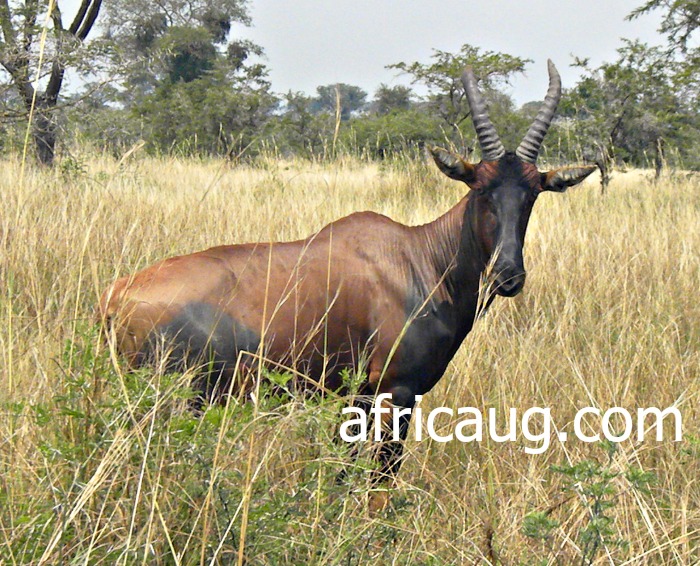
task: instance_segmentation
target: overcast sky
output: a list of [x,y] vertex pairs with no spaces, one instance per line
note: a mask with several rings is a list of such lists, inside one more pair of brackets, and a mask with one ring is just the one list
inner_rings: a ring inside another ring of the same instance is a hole
[[656,33],[660,20],[660,14],[653,14],[628,23],[624,17],[644,2],[639,0],[432,0],[251,0],[249,5],[253,23],[252,28],[234,29],[264,48],[273,91],[282,93],[292,90],[314,94],[317,86],[341,82],[359,86],[372,96],[380,83],[408,85],[410,79],[384,67],[395,62],[429,62],[433,48],[455,53],[464,43],[533,60],[527,67],[526,74],[513,80],[511,93],[518,103],[543,99],[547,86],[546,60],[551,57],[562,75],[564,87],[574,86],[579,70],[570,67],[572,56],[589,57],[594,65],[613,60],[622,38],[639,39],[651,44],[661,44],[661,37]]

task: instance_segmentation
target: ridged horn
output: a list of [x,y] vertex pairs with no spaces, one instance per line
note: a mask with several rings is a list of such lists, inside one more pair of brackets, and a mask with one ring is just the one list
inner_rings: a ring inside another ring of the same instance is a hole
[[505,153],[504,146],[500,140],[495,128],[489,118],[485,103],[477,87],[477,82],[471,67],[467,67],[463,73],[461,78],[468,101],[471,112],[472,121],[475,128],[482,153],[482,159],[485,161],[496,161],[502,157]]
[[515,153],[522,161],[534,164],[535,165],[542,142],[550,126],[561,96],[561,78],[555,66],[551,60],[548,60],[549,86],[545,100],[533,123]]

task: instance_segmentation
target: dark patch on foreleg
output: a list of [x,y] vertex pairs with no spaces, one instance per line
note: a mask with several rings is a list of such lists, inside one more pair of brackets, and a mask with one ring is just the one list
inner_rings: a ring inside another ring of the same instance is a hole
[[402,386],[398,386],[386,391],[392,394],[392,410],[389,414],[381,415],[385,418],[382,427],[382,440],[377,451],[378,470],[372,476],[372,486],[395,480],[403,460],[404,443],[408,433],[411,418],[410,414],[401,414],[398,418],[398,426],[399,440],[394,440],[394,409],[412,409],[415,403],[415,397],[409,388]]
[[[400,409],[412,409],[415,404],[415,396],[411,388],[404,386],[394,386],[383,392],[392,394],[391,403],[383,402],[383,406],[389,406],[392,410],[387,414],[382,414],[382,440],[378,446],[376,456],[378,467],[372,474],[370,481],[372,490],[369,494],[368,507],[370,514],[374,514],[382,510],[388,505],[390,497],[387,489],[381,487],[387,484],[392,485],[395,481],[403,460],[404,443],[407,436],[411,417],[407,410],[401,414]],[[400,412],[395,416],[398,420],[398,440],[394,440],[394,407]]]

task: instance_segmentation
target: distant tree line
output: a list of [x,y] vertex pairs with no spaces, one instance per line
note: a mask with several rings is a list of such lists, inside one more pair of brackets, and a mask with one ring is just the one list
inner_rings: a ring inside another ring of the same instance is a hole
[[[246,0],[116,0],[104,4],[99,0],[83,0],[72,22],[63,22],[58,0],[52,3],[53,11],[48,15],[49,0],[0,1],[0,6],[0,64],[5,71],[0,76],[0,147],[10,152],[23,146],[29,118],[34,151],[41,163],[52,164],[57,141],[65,148],[87,145],[119,155],[143,139],[149,152],[164,154],[241,157],[272,150],[280,154],[324,158],[346,151],[379,159],[417,148],[426,141],[451,145],[467,154],[479,152],[459,79],[465,65],[472,65],[488,101],[491,117],[506,146],[516,147],[539,107],[540,100],[518,107],[504,88],[515,75],[523,72],[531,61],[465,44],[456,54],[436,50],[427,62],[398,62],[387,67],[405,75],[427,95],[418,97],[411,87],[380,84],[372,95],[350,84],[320,85],[312,95],[299,92],[273,93],[262,58],[263,47],[233,36],[234,24],[251,24]],[[659,8],[663,16],[660,31],[666,36],[666,46],[656,47],[625,39],[614,60],[595,68],[581,56],[573,62],[584,72],[580,82],[564,92],[558,118],[545,141],[543,156],[550,161],[595,160],[604,168],[616,163],[662,168],[666,163],[700,170],[700,52],[691,39],[697,33],[700,0],[650,0],[629,15],[631,19]],[[64,89],[64,73],[70,68],[81,77],[79,85]]]

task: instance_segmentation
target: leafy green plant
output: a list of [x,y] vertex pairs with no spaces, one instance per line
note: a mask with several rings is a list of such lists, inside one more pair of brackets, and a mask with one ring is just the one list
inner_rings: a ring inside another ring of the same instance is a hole
[[59,172],[63,180],[68,181],[75,181],[86,175],[86,168],[83,162],[78,158],[71,156],[66,156],[61,159],[59,166]]
[[553,530],[557,528],[560,524],[558,521],[550,518],[547,512],[538,511],[530,513],[524,517],[521,532],[526,536],[531,538],[545,541],[550,539]]
[[[649,494],[649,486],[655,479],[653,474],[632,466],[620,471],[615,470],[614,457],[619,445],[606,441],[600,443],[607,456],[605,462],[601,463],[592,459],[586,459],[574,464],[552,466],[553,471],[564,476],[566,484],[563,489],[576,493],[586,510],[587,518],[585,525],[578,533],[581,544],[581,565],[591,565],[602,547],[627,547],[629,542],[617,536],[614,526],[613,510],[621,493],[617,485],[618,478],[625,478],[630,488]],[[531,518],[527,524],[528,531],[524,533],[535,538],[546,538],[551,530],[551,523],[540,515]]]

